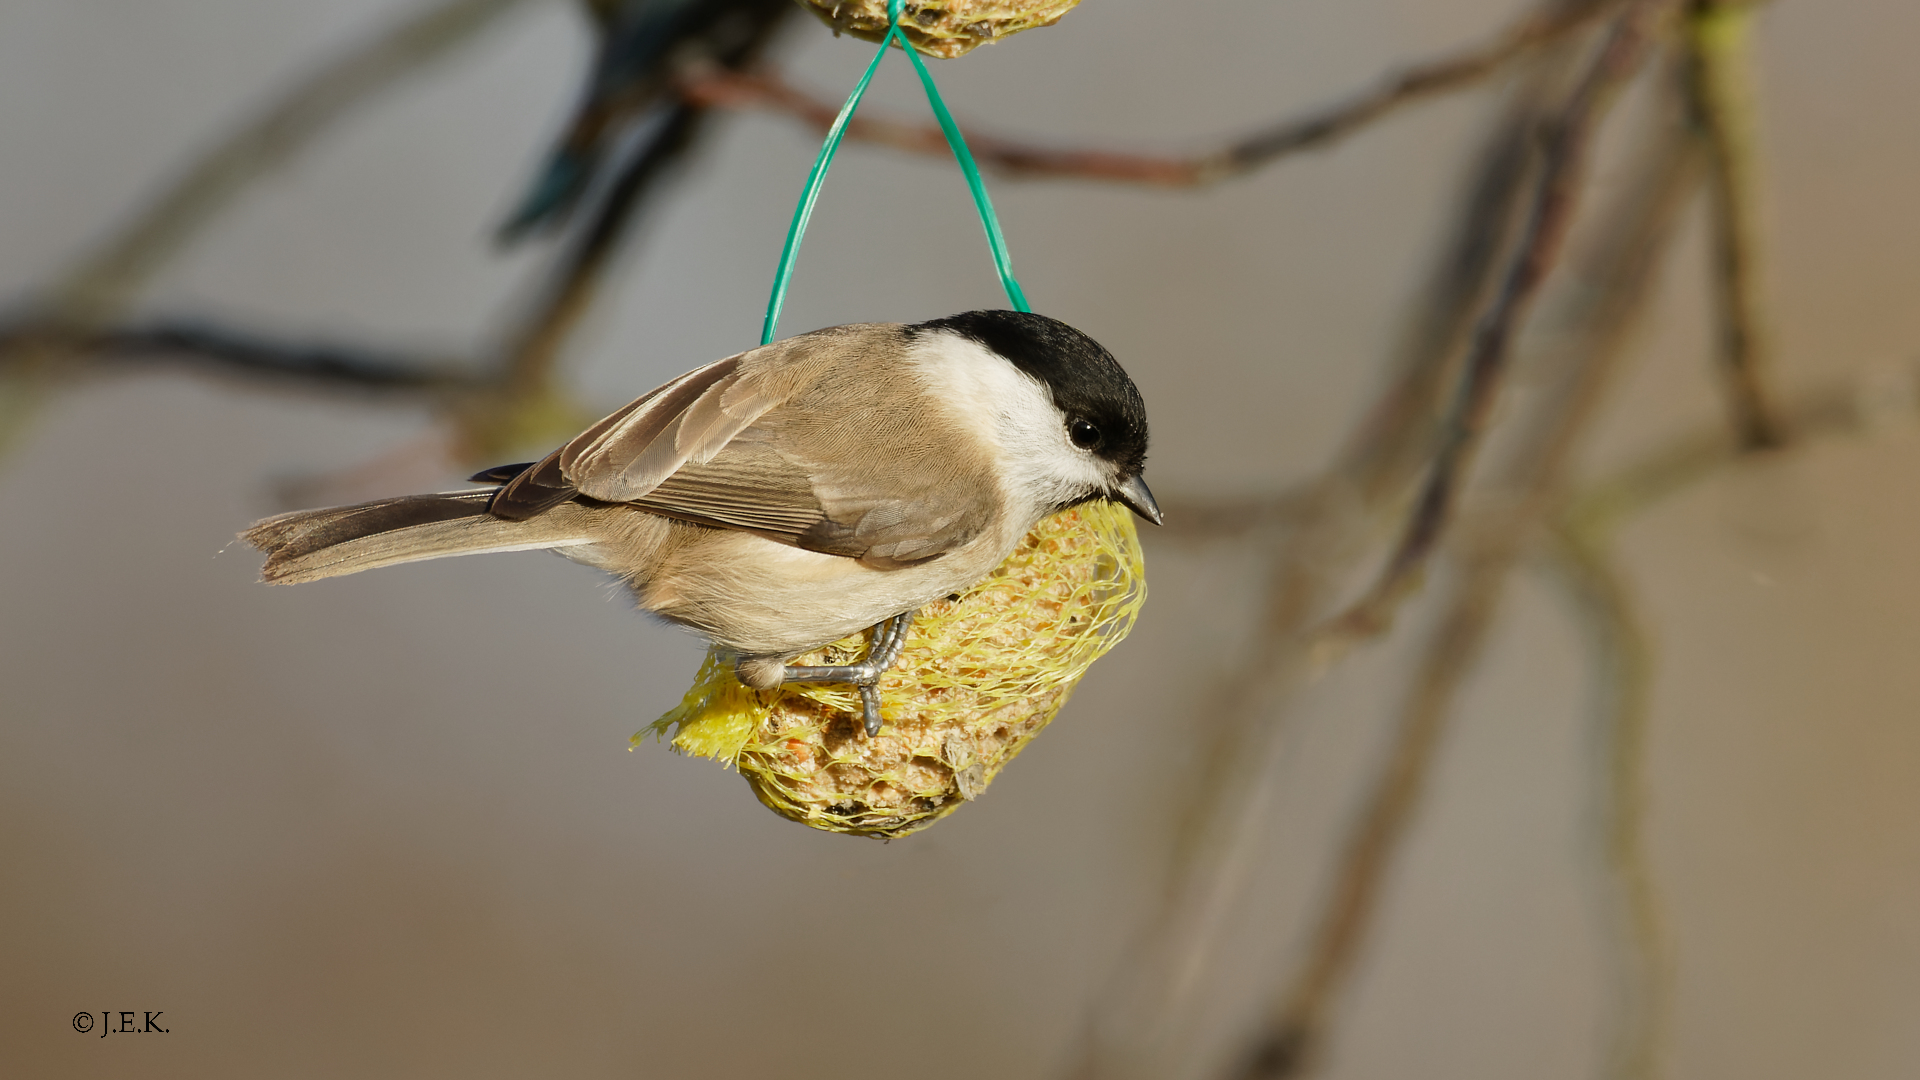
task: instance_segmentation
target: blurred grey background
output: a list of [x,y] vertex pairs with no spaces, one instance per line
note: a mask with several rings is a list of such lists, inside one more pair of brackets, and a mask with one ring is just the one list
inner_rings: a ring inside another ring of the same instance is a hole
[[[426,433],[424,409],[289,394],[164,372],[102,376],[58,394],[0,465],[0,1070],[14,1076],[1048,1077],[1060,1073],[1156,895],[1194,750],[1186,716],[1246,624],[1248,562],[1236,551],[1147,541],[1154,595],[1137,630],[982,800],[924,834],[887,844],[813,832],[770,815],[731,772],[626,739],[680,699],[700,646],[640,616],[591,571],[537,553],[443,561],[287,590],[256,586],[257,556],[226,547],[287,479],[358,466]],[[1912,1077],[1920,1061],[1920,445],[1900,427],[1743,466],[1662,505],[1623,536],[1660,652],[1650,752],[1652,861],[1676,949],[1666,1071],[1690,1078]],[[1381,373],[1493,98],[1475,91],[1410,110],[1337,147],[1196,193],[990,179],[1022,280],[1038,308],[1086,329],[1129,366],[1153,410],[1152,485],[1166,499],[1272,491],[1322,466]],[[1563,600],[1525,578],[1470,692],[1326,1060],[1327,1077],[1573,1078],[1598,1071],[1610,967],[1596,915],[1588,667]],[[538,246],[502,256],[488,241],[570,107],[590,38],[574,6],[533,2],[255,187],[154,291],[150,310],[199,310],[322,337],[461,349],[503,324],[540,264]],[[0,296],[24,297],[287,79],[419,4],[418,0],[10,0],[0,7]],[[1487,0],[1090,0],[1059,23],[934,67],[957,115],[995,131],[1070,144],[1181,151],[1344,94],[1408,58],[1481,39],[1520,8]],[[1764,15],[1762,73],[1775,312],[1786,384],[1889,369],[1920,354],[1918,7],[1906,0],[1785,1]],[[565,363],[582,400],[604,407],[756,341],[767,284],[818,136],[785,118],[738,113],[672,183]],[[850,144],[827,183],[782,328],[930,317],[1001,302],[964,187],[951,163]],[[1314,686],[1312,719],[1291,734],[1262,883],[1236,921],[1241,969],[1196,1003],[1176,1073],[1208,1076],[1294,949],[1406,650],[1372,646]],[[1717,416],[1698,238],[1667,267],[1656,316],[1587,464],[1594,470]],[[774,53],[799,84],[838,99],[873,48],[793,18]],[[168,1035],[78,1035],[75,1011],[165,1010]],[[924,116],[905,62],[885,66],[868,108]],[[445,474],[395,477],[393,490],[455,482]]]

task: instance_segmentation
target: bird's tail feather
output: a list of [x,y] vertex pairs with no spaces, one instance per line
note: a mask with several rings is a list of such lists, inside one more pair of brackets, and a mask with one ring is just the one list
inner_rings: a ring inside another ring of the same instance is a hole
[[275,584],[301,583],[400,563],[479,553],[567,547],[590,543],[580,506],[566,505],[525,521],[505,521],[486,512],[494,488],[409,496],[349,506],[293,512],[262,520],[240,534],[240,538],[268,554],[262,579]]

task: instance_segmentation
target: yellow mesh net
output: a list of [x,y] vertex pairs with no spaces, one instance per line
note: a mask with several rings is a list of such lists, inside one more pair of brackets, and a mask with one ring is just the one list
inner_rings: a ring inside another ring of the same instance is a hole
[[[901,28],[919,53],[948,59],[962,55],[979,45],[1028,29],[1052,25],[1080,0],[917,0],[905,7]],[[878,42],[888,30],[888,0],[800,0],[835,31]]]
[[[954,599],[938,600],[920,609],[900,658],[879,683],[885,727],[876,738],[863,736],[857,690],[832,684],[794,684],[770,691],[752,691],[736,679],[730,657],[711,651],[682,703],[633,738],[671,735],[675,749],[735,765],[764,804],[786,818],[829,831],[894,838],[919,830],[979,795],[1010,760],[1052,719],[1092,663],[1126,636],[1146,597],[1144,568],[1132,513],[1116,503],[1094,502],[1061,512],[1039,524],[995,572]],[[859,634],[795,659],[801,665],[857,663],[866,653],[866,638]]]

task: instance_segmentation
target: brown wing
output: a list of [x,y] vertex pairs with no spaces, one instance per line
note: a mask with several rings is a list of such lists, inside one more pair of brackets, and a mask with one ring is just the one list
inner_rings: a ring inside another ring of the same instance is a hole
[[[628,501],[649,490],[673,470],[656,468],[661,461],[672,461],[686,414],[716,387],[721,394],[738,380],[742,353],[692,371],[654,390],[608,416],[507,483],[495,497],[489,511],[500,517],[518,521],[532,517],[581,494],[608,502]],[[649,482],[636,470],[650,466],[660,473]],[[638,460],[650,450],[655,453],[646,463]],[[702,413],[709,417],[718,410],[709,408]]]
[[522,520],[575,497],[632,504],[663,515],[712,526],[747,530],[806,549],[857,558],[882,569],[934,559],[978,534],[997,504],[997,488],[979,456],[955,451],[954,432],[921,427],[886,406],[888,381],[898,379],[898,326],[868,324],[823,330],[732,357],[682,376],[617,411],[508,482],[490,506],[495,515]]
[[749,427],[706,463],[685,465],[644,496],[631,502],[664,515],[705,524],[749,530],[792,544],[827,517],[807,469],[780,454],[757,429]]

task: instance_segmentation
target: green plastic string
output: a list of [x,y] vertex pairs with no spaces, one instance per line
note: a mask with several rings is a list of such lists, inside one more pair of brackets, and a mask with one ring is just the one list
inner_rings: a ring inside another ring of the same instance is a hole
[[1003,234],[977,166],[929,71],[899,27],[903,0],[889,0],[889,28],[876,53],[828,131],[790,225],[773,286],[763,326],[762,345],[771,343],[775,338],[778,321],[790,283],[798,250],[818,199],[827,172],[843,140],[847,128],[890,45],[897,40],[913,64],[929,102],[970,189],[992,253],[1000,280],[1015,311],[1031,311],[1023,290],[1015,278]]
[[[916,71],[941,128],[969,186],[993,256],[997,272],[1013,308],[1021,313],[1031,310],[1024,292],[1014,276],[1004,236],[976,163],[957,124],[945,104],[930,73],[916,50],[907,45],[903,36],[902,44]],[[898,33],[898,21],[902,0],[890,0],[890,20],[894,23],[893,33]]]

